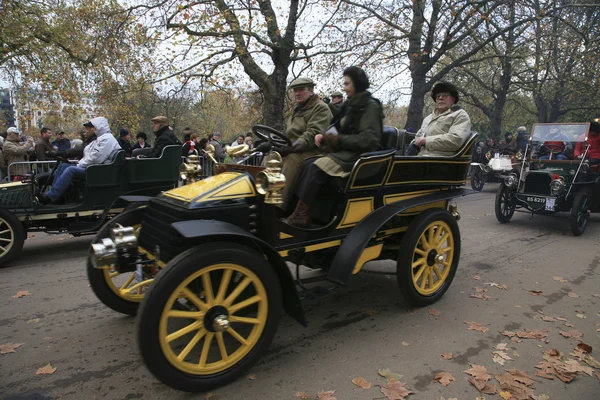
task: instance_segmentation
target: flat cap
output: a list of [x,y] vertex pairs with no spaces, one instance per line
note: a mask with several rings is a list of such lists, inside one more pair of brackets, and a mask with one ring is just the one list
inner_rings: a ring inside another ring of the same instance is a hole
[[168,124],[168,120],[167,117],[163,116],[157,116],[153,118],[152,117],[151,122],[160,124],[167,125]]
[[309,78],[301,77],[292,81],[290,85],[289,84],[289,89],[304,87],[313,87],[316,85],[314,81]]
[[517,131],[526,131],[526,127],[524,126],[519,126],[517,129]]
[[338,91],[333,91],[335,92],[331,93],[331,97],[343,97],[343,96],[342,92]]
[[10,127],[9,129],[8,127],[7,133],[14,133],[21,134],[21,131],[15,127]]

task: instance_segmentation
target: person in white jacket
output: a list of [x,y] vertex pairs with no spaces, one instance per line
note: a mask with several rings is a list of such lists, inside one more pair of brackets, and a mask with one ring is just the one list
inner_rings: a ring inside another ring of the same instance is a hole
[[85,179],[86,172],[86,168],[91,165],[104,164],[110,162],[113,155],[121,149],[121,147],[110,131],[107,119],[103,117],[97,117],[84,124],[87,138],[94,134],[98,137],[84,148],[84,154],[82,159],[76,164],[70,164],[66,163],[62,165],[57,169],[52,186],[46,193],[41,193],[38,197],[39,203],[44,204],[52,202],[56,202],[69,187],[71,185],[73,178]]

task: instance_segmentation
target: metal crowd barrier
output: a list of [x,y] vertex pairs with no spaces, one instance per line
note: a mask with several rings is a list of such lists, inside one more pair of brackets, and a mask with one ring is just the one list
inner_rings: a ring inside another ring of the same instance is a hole
[[[202,168],[201,173],[202,179],[213,175],[214,162],[209,156],[205,155],[201,155],[199,158],[199,162]],[[255,154],[251,154],[244,157],[235,163],[242,165],[261,166],[263,161],[264,156],[263,153],[257,153]],[[182,155],[182,162],[187,162],[187,157]]]
[[12,181],[15,176],[21,176],[37,174],[48,172],[50,172],[56,163],[56,160],[49,160],[47,161],[39,161],[17,162],[12,163],[8,166],[7,173],[7,181]]

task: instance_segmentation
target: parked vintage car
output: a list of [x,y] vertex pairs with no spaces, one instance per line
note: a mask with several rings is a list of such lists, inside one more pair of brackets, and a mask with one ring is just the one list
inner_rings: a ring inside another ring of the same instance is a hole
[[486,183],[495,183],[503,181],[504,177],[512,171],[514,165],[518,163],[522,158],[522,153],[518,153],[515,155],[497,153],[493,154],[487,154],[488,162],[484,163],[478,162],[472,162],[470,177],[472,190],[481,191]]
[[[306,322],[300,298],[312,290],[305,285],[319,281],[329,282],[331,289],[343,286],[371,260],[396,259],[399,290],[413,306],[424,306],[439,300],[448,289],[456,273],[460,255],[459,213],[453,199],[471,192],[460,187],[465,184],[476,134],[472,135],[453,157],[428,157],[404,156],[405,132],[385,126],[379,151],[363,154],[347,179],[339,179],[322,191],[318,202],[323,207],[311,209],[312,217],[319,225],[306,229],[297,228],[276,217],[276,207],[286,180],[280,172],[281,157],[274,151],[265,157],[266,167],[218,164],[219,174],[147,199],[146,204],[123,213],[107,223],[94,239],[88,260],[90,284],[102,302],[120,312],[137,316],[137,338],[142,357],[148,368],[159,380],[176,389],[193,392],[206,391],[229,383],[247,372],[266,352],[277,330],[282,309],[303,326]],[[255,126],[252,131],[262,139],[271,142],[288,140],[283,134],[269,127]],[[300,264],[315,270],[319,276],[301,277]],[[296,265],[295,277],[286,261]]]
[[5,266],[20,253],[28,232],[43,232],[55,234],[64,233],[79,235],[94,233],[108,220],[124,210],[127,203],[119,198],[124,195],[156,195],[162,191],[172,189],[176,186],[179,175],[179,167],[181,159],[179,146],[170,146],[165,148],[159,159],[125,159],[123,151],[117,152],[109,164],[93,165],[87,168],[85,181],[75,181],[60,203],[43,205],[36,200],[36,194],[42,186],[46,185],[52,174],[28,175],[21,181],[0,184],[0,267]]
[[[540,123],[533,126],[530,140],[527,147],[525,160],[507,176],[497,190],[495,202],[495,213],[499,222],[504,223],[510,221],[516,211],[544,215],[562,212],[570,212],[569,220],[572,233],[576,236],[582,235],[586,228],[590,212],[600,212],[600,174],[598,165],[591,166],[585,156],[589,148],[587,141],[589,123]],[[556,160],[550,154],[548,159],[537,158],[537,151],[544,143],[550,129],[557,130],[570,139],[572,148],[579,143],[586,151],[581,159]]]

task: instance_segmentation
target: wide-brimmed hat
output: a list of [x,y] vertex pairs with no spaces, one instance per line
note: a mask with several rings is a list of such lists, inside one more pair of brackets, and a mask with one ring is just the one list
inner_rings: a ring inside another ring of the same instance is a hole
[[312,87],[316,86],[315,82],[312,79],[304,77],[300,77],[292,81],[290,85],[289,84],[289,89],[299,88],[304,87]]
[[432,99],[435,101],[438,94],[441,93],[446,93],[444,92],[450,93],[450,95],[456,99],[455,103],[459,102],[459,94],[457,89],[453,84],[446,82],[438,82],[433,88],[431,94]]

